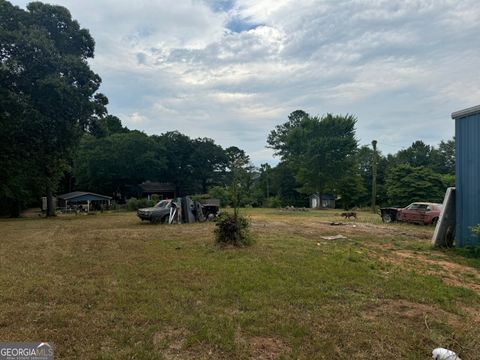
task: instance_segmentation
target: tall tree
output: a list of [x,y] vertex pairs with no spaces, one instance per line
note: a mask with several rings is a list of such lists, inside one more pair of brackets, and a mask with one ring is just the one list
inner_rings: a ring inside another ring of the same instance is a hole
[[[359,171],[359,173],[363,180],[364,186],[366,190],[365,196],[361,197],[359,205],[366,206],[371,205],[372,191],[372,169],[373,151],[371,147],[367,146],[361,146],[356,153],[356,160]],[[377,151],[377,186],[376,203],[383,206],[387,201],[387,197],[385,187],[385,178],[388,166],[388,160],[382,155],[380,151]]]
[[250,157],[242,150],[235,146],[231,146],[225,150],[228,159],[226,183],[229,185],[229,189],[232,196],[232,203],[242,207],[248,205],[260,206],[259,198],[259,194],[255,193],[254,185],[257,174],[253,165],[250,161]]
[[94,136],[98,138],[105,137],[115,134],[121,133],[125,133],[129,131],[128,128],[124,127],[121,121],[118,117],[111,115],[107,115],[96,119],[89,124],[88,132]]
[[289,121],[276,127],[270,134],[267,140],[268,144],[282,160],[288,162],[295,170],[297,180],[303,184],[301,191],[305,193],[322,192],[328,189],[334,189],[336,182],[345,176],[354,164],[354,155],[357,148],[357,141],[355,137],[355,131],[356,117],[349,115],[343,116],[328,114],[322,117],[312,117],[302,111],[297,111],[289,115]]
[[400,163],[408,164],[414,167],[422,166],[427,167],[431,166],[432,162],[432,158],[433,146],[427,145],[421,140],[417,140],[408,148],[400,151],[396,154],[397,162]]
[[171,131],[158,136],[154,136],[154,139],[160,143],[165,148],[167,155],[167,170],[164,180],[175,184],[177,194],[181,196],[194,192],[193,177],[193,165],[191,162],[191,155],[194,151],[193,143],[189,137],[177,131]]
[[85,135],[82,139],[75,161],[75,177],[78,185],[87,190],[109,194],[135,194],[138,184],[146,180],[159,180],[165,177],[166,171],[166,156],[164,147],[142,132],[136,131],[115,134],[108,137],[96,138],[90,135]]
[[396,205],[405,206],[412,202],[419,201],[441,202],[445,193],[446,186],[445,179],[442,175],[435,173],[432,169],[424,167],[413,167],[407,164],[401,164],[391,168],[387,176],[386,183],[387,191],[391,204]]
[[[87,60],[94,55],[94,42],[87,29],[81,29],[77,21],[73,20],[69,11],[64,7],[32,2],[27,7],[27,11],[21,10],[4,0],[0,0],[0,77],[2,94],[7,100],[0,103],[1,124],[14,133],[3,146],[19,147],[14,143],[22,134],[29,148],[28,171],[36,176],[38,186],[45,188],[48,199],[48,215],[53,215],[52,195],[59,180],[68,166],[72,153],[83,131],[94,118],[105,114],[106,97],[96,93],[101,83],[101,78],[90,70]],[[3,195],[10,193],[11,198],[18,199],[22,194],[11,193],[13,187],[7,184],[2,186]],[[1,159],[20,169],[25,167],[21,159],[15,158],[11,160]],[[7,178],[7,183],[13,181],[19,177]]]
[[434,162],[433,166],[435,171],[444,174],[455,175],[455,138],[445,141],[441,141],[437,149],[435,149],[435,155]]
[[286,162],[280,162],[276,167],[272,169],[271,184],[271,189],[272,193],[279,197],[283,206],[306,206],[308,198],[297,190],[302,186],[298,182],[295,176],[295,170]]
[[196,190],[206,194],[210,186],[217,185],[221,183],[222,178],[224,175],[228,160],[227,155],[223,148],[215,143],[212,139],[206,138],[200,138],[192,140],[193,150],[190,156],[190,161],[193,168],[193,179],[196,184]]

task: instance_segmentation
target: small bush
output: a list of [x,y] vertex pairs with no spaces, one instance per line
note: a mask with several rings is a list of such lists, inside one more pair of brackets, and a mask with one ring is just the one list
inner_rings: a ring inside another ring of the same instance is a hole
[[138,205],[138,199],[134,198],[129,198],[127,202],[127,210],[131,211],[135,211],[139,208]]
[[282,206],[282,201],[280,197],[278,196],[272,196],[274,197],[270,197],[265,200],[264,207],[269,208],[278,208]]
[[141,199],[131,198],[129,198],[126,205],[128,211],[135,211],[141,208],[153,207],[155,205],[155,201],[153,200],[149,200],[145,198]]
[[472,227],[471,228],[472,233],[475,235],[480,236],[480,224],[478,224]]
[[149,200],[145,198],[138,200],[138,208],[142,208],[153,207],[155,205],[155,201],[153,200]]
[[229,191],[223,187],[219,186],[211,187],[208,193],[210,197],[215,198],[220,200],[221,207],[225,207],[231,203],[231,195]]
[[248,219],[242,216],[225,213],[221,213],[217,219],[215,231],[216,243],[223,245],[230,245],[242,247],[243,246],[248,246],[252,244],[253,240],[250,234],[250,223]]

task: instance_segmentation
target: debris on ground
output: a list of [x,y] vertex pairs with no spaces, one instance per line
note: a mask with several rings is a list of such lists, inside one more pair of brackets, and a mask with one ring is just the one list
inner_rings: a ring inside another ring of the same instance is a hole
[[322,239],[329,240],[334,240],[345,239],[349,239],[345,236],[340,234],[339,235],[331,236],[321,236]]
[[301,208],[297,208],[293,206],[288,206],[284,208],[281,208],[282,211],[304,211],[302,212],[310,211],[308,209],[304,207]]
[[450,350],[443,348],[437,348],[432,351],[432,359],[437,360],[461,360],[456,353]]

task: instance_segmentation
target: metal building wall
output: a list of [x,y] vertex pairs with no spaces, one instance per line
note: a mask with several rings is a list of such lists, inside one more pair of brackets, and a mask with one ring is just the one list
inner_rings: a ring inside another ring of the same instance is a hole
[[480,237],[472,235],[471,227],[480,223],[480,114],[479,112],[470,115],[458,117],[454,117],[455,113],[451,115],[455,118],[456,148],[456,216],[457,222],[456,229],[455,242],[458,247],[469,245],[480,245]]

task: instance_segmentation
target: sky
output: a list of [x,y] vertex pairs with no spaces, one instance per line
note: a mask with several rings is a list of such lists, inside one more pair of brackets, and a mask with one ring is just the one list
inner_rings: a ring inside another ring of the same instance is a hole
[[[452,112],[480,104],[480,1],[476,0],[238,0],[135,0],[58,0],[49,2],[67,7],[81,26],[88,29],[96,42],[95,58],[90,61],[91,68],[103,78],[100,91],[109,97],[109,113],[118,116],[127,127],[154,134],[177,130],[194,138],[208,136],[224,147],[236,146],[245,150],[255,164],[278,162],[266,145],[267,134],[277,125],[284,123],[291,112],[301,109],[313,115],[334,114],[354,114],[357,118],[357,137],[361,146],[377,139],[379,151],[393,153],[419,139],[432,146],[454,136],[454,123],[450,116]],[[25,7],[27,1],[13,0],[14,4]]]

